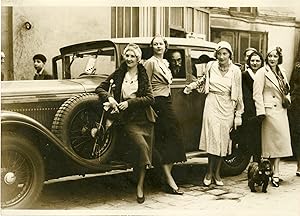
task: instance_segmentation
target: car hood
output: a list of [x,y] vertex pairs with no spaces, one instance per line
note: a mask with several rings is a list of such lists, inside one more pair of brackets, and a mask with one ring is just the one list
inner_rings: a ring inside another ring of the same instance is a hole
[[94,91],[96,87],[103,79],[99,78],[88,79],[84,79],[60,80],[37,80],[7,81],[1,82],[1,95],[2,99],[6,97],[12,97],[33,96],[52,95],[67,94],[77,94],[85,92],[90,92]]
[[31,81],[28,80],[24,81],[12,81],[2,82],[1,85],[1,95],[3,99],[3,97],[24,96],[29,96],[49,94],[75,93],[79,93],[85,91],[84,87],[78,83],[74,82],[70,80],[34,80],[36,81],[29,80]]

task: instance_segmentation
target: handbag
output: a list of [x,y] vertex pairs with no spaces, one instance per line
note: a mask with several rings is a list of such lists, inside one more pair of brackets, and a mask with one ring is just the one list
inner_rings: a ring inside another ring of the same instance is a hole
[[194,89],[196,89],[198,93],[200,93],[204,94],[206,89],[206,82],[207,76],[206,78],[207,74],[206,76],[207,73],[210,73],[210,70],[212,66],[212,65],[211,63],[208,69],[206,74],[202,75],[204,76],[202,76],[195,81],[186,86],[185,90],[184,88],[184,93],[187,94],[192,93],[190,92]]
[[206,76],[205,73],[201,78],[196,81],[196,90],[200,93],[205,93]]
[[283,100],[282,104],[283,108],[287,108],[286,109],[290,108],[291,104],[291,102],[287,96],[285,95],[283,95],[282,100]]

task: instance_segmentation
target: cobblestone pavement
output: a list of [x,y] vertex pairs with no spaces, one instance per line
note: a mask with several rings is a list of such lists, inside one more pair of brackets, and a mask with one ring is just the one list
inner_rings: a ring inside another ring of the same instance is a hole
[[[296,164],[294,161],[282,161],[280,166],[282,182],[279,188],[275,188],[269,185],[268,189],[268,193],[262,193],[259,188],[257,193],[251,193],[247,185],[247,180],[246,171],[240,175],[232,177],[224,177],[225,186],[217,186],[213,184],[209,187],[203,186],[202,181],[206,169],[206,165],[193,163],[186,165],[176,166],[174,175],[176,180],[185,193],[183,196],[164,193],[161,187],[155,186],[147,182],[145,185],[145,195],[146,199],[143,204],[138,204],[135,199],[135,185],[132,173],[126,173],[107,176],[77,179],[76,181],[68,181],[46,184],[41,197],[34,207],[28,212],[37,213],[36,209],[49,210],[57,210],[59,211],[45,211],[51,215],[62,213],[61,214],[89,215],[137,215],[213,215],[219,213],[219,215],[260,215],[265,214],[272,215],[300,215],[300,178],[295,176]],[[58,210],[72,210],[72,211],[61,211]]]

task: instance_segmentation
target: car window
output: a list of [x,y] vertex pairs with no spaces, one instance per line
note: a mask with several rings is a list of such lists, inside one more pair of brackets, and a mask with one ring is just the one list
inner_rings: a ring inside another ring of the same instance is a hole
[[173,77],[173,79],[184,79],[186,78],[185,63],[185,56],[184,49],[168,49],[165,55],[165,57],[168,61],[169,63],[169,67],[172,73]]
[[215,60],[214,53],[213,51],[194,50],[193,50],[191,50],[191,55],[193,72],[193,76],[195,77],[199,77],[203,76],[205,71],[206,65],[209,61],[211,61]]
[[70,74],[65,77],[70,77],[71,79],[86,75],[109,75],[115,71],[116,65],[116,58],[115,49],[112,47],[107,47],[97,50],[91,50],[82,52],[78,52],[65,56],[68,62],[66,68],[67,74]]

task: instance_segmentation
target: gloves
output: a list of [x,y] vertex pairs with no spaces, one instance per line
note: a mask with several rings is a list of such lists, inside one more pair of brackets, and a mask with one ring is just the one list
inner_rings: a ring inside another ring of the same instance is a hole
[[259,115],[257,116],[257,120],[259,123],[263,123],[262,122],[265,118],[267,116],[263,115]]
[[186,94],[190,94],[192,91],[192,90],[197,88],[197,83],[195,82],[193,82],[187,85],[186,86],[183,92]]
[[234,130],[237,130],[238,126],[241,126],[242,125],[242,121],[241,117],[235,117],[234,120]]
[[113,109],[112,112],[113,113],[119,113],[118,104],[116,100],[112,97],[108,97],[108,102],[110,103],[110,107]]

